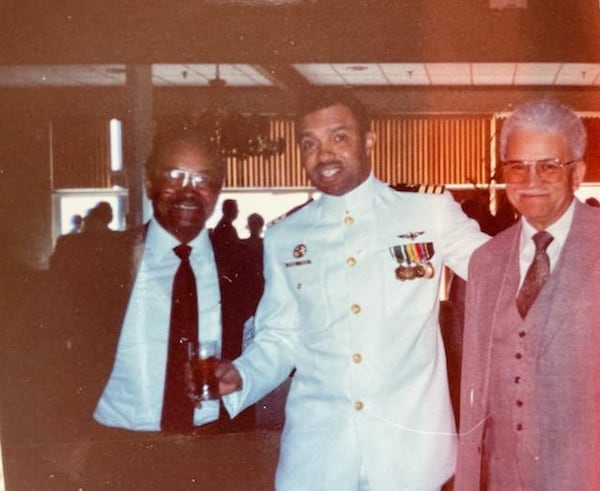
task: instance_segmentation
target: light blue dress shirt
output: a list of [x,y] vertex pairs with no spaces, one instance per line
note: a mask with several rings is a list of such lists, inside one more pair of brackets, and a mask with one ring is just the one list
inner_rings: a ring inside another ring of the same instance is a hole
[[[114,365],[107,384],[95,410],[94,419],[104,425],[126,429],[145,431],[159,431],[165,378],[172,288],[173,279],[180,262],[172,249],[180,243],[152,218],[149,226],[137,276],[134,283],[121,332]],[[188,244],[192,247],[190,261],[195,274],[198,293],[199,340],[217,340],[221,345],[221,315],[218,276],[208,230],[204,230]],[[202,409],[195,409],[194,424],[199,425],[217,420],[219,412],[218,401],[202,402]]]

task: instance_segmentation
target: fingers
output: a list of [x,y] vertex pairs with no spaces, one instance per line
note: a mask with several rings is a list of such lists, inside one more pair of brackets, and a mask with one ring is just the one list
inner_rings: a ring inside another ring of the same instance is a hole
[[225,395],[241,389],[243,385],[241,375],[231,361],[224,360],[220,362],[215,371],[216,376],[219,380],[219,391],[221,395]]
[[235,368],[232,362],[228,360],[220,360],[215,370],[215,374],[219,379],[232,369],[235,370]]

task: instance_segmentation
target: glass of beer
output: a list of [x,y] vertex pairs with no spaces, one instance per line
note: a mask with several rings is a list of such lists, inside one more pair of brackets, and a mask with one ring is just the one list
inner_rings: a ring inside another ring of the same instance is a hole
[[214,340],[207,340],[199,342],[197,351],[191,359],[191,365],[193,378],[198,398],[203,401],[210,400],[214,400],[219,398],[219,393],[218,380],[214,373],[219,361],[218,356],[218,343]]

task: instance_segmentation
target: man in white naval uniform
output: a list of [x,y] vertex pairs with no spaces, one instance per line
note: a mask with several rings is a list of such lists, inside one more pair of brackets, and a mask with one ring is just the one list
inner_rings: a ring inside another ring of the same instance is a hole
[[276,479],[277,490],[379,491],[439,489],[454,473],[456,442],[454,422],[448,391],[445,355],[438,323],[440,276],[445,263],[464,278],[471,252],[487,239],[447,193],[439,195],[399,192],[373,177],[368,160],[375,141],[364,110],[346,96],[333,93],[318,97],[298,114],[297,129],[303,165],[309,178],[323,195],[271,227],[264,236],[266,289],[257,310],[255,339],[240,358],[218,369],[226,408],[233,416],[272,390],[296,369],[286,405],[286,418]]

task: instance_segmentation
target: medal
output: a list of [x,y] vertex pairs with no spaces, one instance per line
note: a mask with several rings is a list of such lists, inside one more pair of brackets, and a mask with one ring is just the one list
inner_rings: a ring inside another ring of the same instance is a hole
[[409,268],[410,267],[401,265],[395,269],[396,278],[401,281],[403,281],[409,279],[408,272]]
[[424,278],[430,279],[431,278],[434,276],[434,269],[431,263],[429,261],[423,265],[424,271]]
[[406,273],[408,281],[409,280],[415,279],[417,276],[416,269],[415,265],[410,265],[410,266],[406,268]]
[[410,243],[394,246],[389,248],[391,255],[400,264],[395,270],[395,277],[400,281],[411,280],[417,278],[432,279],[435,273],[434,268],[430,261],[434,254],[434,250],[433,243],[429,242],[425,243]]

